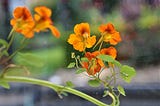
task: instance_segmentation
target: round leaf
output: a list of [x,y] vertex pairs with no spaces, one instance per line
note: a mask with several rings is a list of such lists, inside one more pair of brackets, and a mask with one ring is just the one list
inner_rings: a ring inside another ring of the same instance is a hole
[[94,87],[99,87],[101,83],[100,82],[99,80],[95,79],[93,80],[89,80],[88,82],[89,86]]

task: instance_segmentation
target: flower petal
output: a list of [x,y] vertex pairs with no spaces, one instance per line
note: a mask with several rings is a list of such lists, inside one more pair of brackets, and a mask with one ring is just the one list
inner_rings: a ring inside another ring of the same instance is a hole
[[90,28],[88,23],[79,23],[81,24],[76,24],[74,28],[74,30],[75,34],[79,35],[83,35],[84,33],[88,33],[90,36]]
[[101,54],[109,55],[113,57],[115,59],[117,55],[117,50],[113,47],[108,47],[110,48],[105,48],[101,49],[100,53],[101,51]]
[[54,26],[50,25],[52,26],[49,26],[50,29],[53,35],[58,38],[60,37],[60,33],[58,29]]
[[39,6],[34,9],[36,13],[37,12],[40,16],[50,17],[52,13],[50,9],[44,6]]
[[96,36],[92,36],[92,37],[87,38],[86,46],[87,48],[91,48],[96,42]]

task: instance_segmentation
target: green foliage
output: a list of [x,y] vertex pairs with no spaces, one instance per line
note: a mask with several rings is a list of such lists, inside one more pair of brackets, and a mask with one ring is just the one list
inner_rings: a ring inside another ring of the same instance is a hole
[[101,59],[106,62],[114,62],[114,60],[111,56],[107,55],[106,55],[101,54],[96,57],[100,59]]
[[75,86],[71,81],[67,81],[66,84],[67,87],[74,88]]
[[118,85],[117,90],[118,88],[119,93],[123,95],[124,96],[126,96],[124,88],[122,86]]
[[25,52],[19,54],[19,52],[14,58],[14,60],[15,64],[20,65],[26,66],[29,71],[31,72],[31,76],[46,77],[52,74],[53,74],[54,70],[58,68],[58,67],[62,67],[62,65],[64,65],[65,52],[63,48],[59,47],[54,47],[56,48],[50,48],[37,50]]
[[9,55],[7,51],[8,43],[9,42],[4,41],[6,40],[0,39],[0,58],[3,56],[8,56]]
[[88,83],[89,86],[94,87],[99,87],[101,84],[99,79],[92,79],[94,80],[89,80]]
[[76,70],[76,74],[79,74],[85,72],[87,70],[84,68],[79,68]]
[[120,67],[122,66],[121,63],[111,57],[112,56],[106,55],[101,54],[96,57],[103,60],[103,61],[112,63],[117,66]]
[[89,61],[88,58],[84,57],[82,57],[81,60],[83,62],[88,62]]
[[7,83],[9,82],[7,82],[2,79],[0,79],[0,86],[1,86],[7,89],[10,89],[10,85]]
[[75,66],[75,62],[71,62],[67,67],[68,68],[74,68]]
[[159,10],[160,12],[160,9],[153,9],[155,10],[148,8],[150,7],[144,7],[142,8],[141,17],[140,16],[138,20],[137,21],[137,25],[139,26],[136,26],[142,29],[148,29],[157,25],[158,25],[159,21],[160,21],[159,17],[160,17],[159,13],[160,14]]
[[103,97],[104,97],[108,96],[108,92],[109,91],[105,90],[104,91]]
[[5,68],[5,73],[3,74],[8,75],[13,75],[16,76],[14,75],[19,76],[25,76],[30,74],[30,72],[27,68],[26,66],[20,65],[10,64],[6,67]]
[[135,72],[134,68],[131,67],[126,65],[123,65],[121,69],[120,70],[120,75],[123,80],[128,83],[130,83],[131,79],[136,75],[136,70]]
[[38,56],[34,54],[30,53],[24,53],[18,52],[17,62],[20,64],[25,64],[27,66],[32,66],[39,67],[43,67],[44,65],[43,60]]

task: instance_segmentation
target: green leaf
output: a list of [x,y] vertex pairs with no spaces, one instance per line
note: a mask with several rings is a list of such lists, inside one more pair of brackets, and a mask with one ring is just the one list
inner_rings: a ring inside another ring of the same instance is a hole
[[95,80],[90,80],[88,81],[88,85],[92,87],[99,87],[101,84],[99,80],[97,79],[93,79]]
[[114,62],[114,60],[111,56],[107,55],[106,55],[101,54],[96,57],[100,59],[101,59],[106,62]]
[[67,87],[74,88],[75,86],[71,81],[67,81],[66,84]]
[[6,73],[5,74],[9,75],[13,75],[20,76],[25,75],[25,76],[30,74],[30,72],[27,68],[27,67],[20,65],[13,64],[9,64],[6,68]]
[[123,94],[121,95],[126,96],[125,93],[125,91],[123,87],[119,85],[117,88],[120,94]]
[[0,79],[0,86],[5,87],[3,88],[9,89],[10,87],[11,86],[7,83],[9,82],[3,81],[5,80]]
[[130,83],[131,79],[136,75],[136,71],[134,70],[135,69],[131,67],[126,65],[123,65],[120,70],[120,75],[123,80],[128,83]]
[[75,67],[75,62],[70,63],[67,67],[67,68],[71,68]]
[[80,69],[76,70],[76,74],[79,74],[85,72],[87,70],[84,68],[78,68]]
[[122,66],[120,62],[114,59],[110,56],[109,55],[105,55],[101,54],[102,55],[98,55],[97,58],[101,59],[106,62],[110,62],[119,67],[121,67]]
[[5,55],[5,56],[9,56],[8,51],[7,53],[8,42],[4,41],[6,40],[0,39],[0,58]]
[[30,66],[40,68],[44,66],[44,62],[42,58],[39,56],[32,53],[24,53],[18,52],[16,56],[16,61],[18,64],[26,66]]
[[7,48],[8,44],[9,43],[4,40],[4,39],[0,39],[0,43],[1,45],[5,45]]
[[122,67],[122,65],[119,61],[115,60],[114,59],[113,64],[119,67]]
[[89,58],[84,57],[83,58],[82,56],[81,61],[86,62],[90,61],[87,59]]

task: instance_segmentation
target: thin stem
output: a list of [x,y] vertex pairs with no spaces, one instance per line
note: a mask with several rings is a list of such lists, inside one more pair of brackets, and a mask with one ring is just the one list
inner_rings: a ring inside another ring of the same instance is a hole
[[116,98],[115,97],[112,93],[108,91],[108,94],[112,99],[113,100],[111,106],[115,106],[116,102]]
[[7,47],[7,51],[8,51],[14,40],[15,36],[15,35],[14,33],[11,37],[11,41],[10,39],[9,43]]
[[13,27],[9,34],[7,39],[10,39],[14,31],[14,29]]
[[103,44],[103,40],[100,44],[99,48],[99,52],[101,49]]
[[17,52],[24,48],[24,46],[22,46],[15,51],[8,57],[6,58],[8,59],[6,59],[0,63],[1,64],[3,64],[8,61],[14,56],[15,56]]
[[58,92],[58,90],[62,90],[69,93],[76,95],[89,101],[99,106],[110,106],[106,104],[86,94],[74,89],[67,87],[66,87],[52,83],[48,81],[41,80],[32,78],[21,77],[13,76],[5,76],[3,77],[2,78],[2,79],[8,82],[20,82],[24,83],[35,84],[51,88],[56,91]]

